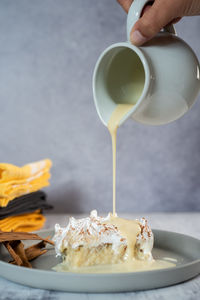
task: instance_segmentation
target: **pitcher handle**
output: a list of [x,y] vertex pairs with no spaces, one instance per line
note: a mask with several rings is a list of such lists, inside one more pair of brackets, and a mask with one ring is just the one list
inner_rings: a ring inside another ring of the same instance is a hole
[[[149,0],[134,0],[130,7],[127,18],[127,39],[130,43],[130,34],[131,30],[134,25],[139,19],[143,10],[143,9],[148,2],[153,2]],[[173,34],[177,34],[176,33],[175,29],[173,25],[168,25],[163,28],[165,32]]]

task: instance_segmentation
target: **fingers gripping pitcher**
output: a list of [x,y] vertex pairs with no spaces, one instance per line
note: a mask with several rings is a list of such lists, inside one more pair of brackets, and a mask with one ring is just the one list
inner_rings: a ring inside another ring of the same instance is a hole
[[107,126],[110,117],[118,104],[131,104],[130,108],[121,120],[119,125],[123,123],[128,117],[132,117],[135,121],[149,125],[162,125],[173,121],[184,115],[190,108],[197,98],[200,88],[200,68],[198,60],[192,49],[180,38],[176,34],[173,26],[167,26],[151,40],[141,47],[137,47],[131,44],[130,39],[130,32],[134,24],[140,17],[147,0],[135,0],[130,8],[127,19],[127,35],[128,41],[114,44],[107,48],[100,56],[96,64],[93,77],[93,91],[96,108],[101,121]]

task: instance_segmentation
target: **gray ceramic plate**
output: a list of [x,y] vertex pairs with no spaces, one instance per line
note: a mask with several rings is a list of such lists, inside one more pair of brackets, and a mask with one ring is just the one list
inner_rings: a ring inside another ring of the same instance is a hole
[[[167,257],[177,259],[177,266],[172,268],[159,270],[126,273],[106,274],[82,274],[59,272],[52,271],[51,268],[56,265],[60,261],[55,257],[55,253],[53,249],[49,251],[44,255],[36,259],[32,264],[34,268],[30,269],[9,264],[7,262],[10,258],[3,246],[0,246],[0,276],[15,282],[37,288],[74,292],[116,292],[129,291],[144,290],[163,287],[176,284],[185,281],[194,277],[200,273],[200,240],[181,234],[170,232],[157,230],[153,230],[155,238],[155,242],[154,246],[153,255],[156,259]],[[44,237],[53,234],[53,231],[44,231],[39,234]]]

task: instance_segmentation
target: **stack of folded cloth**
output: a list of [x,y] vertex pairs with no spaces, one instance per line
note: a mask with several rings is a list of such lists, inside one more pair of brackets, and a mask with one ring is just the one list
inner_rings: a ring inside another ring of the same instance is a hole
[[41,161],[28,164],[22,167],[21,168],[10,164],[1,163],[0,166],[0,230],[5,231],[32,231],[42,229],[46,219],[42,213],[44,209],[52,208],[52,206],[46,203],[46,194],[39,189],[49,185],[50,169],[52,164],[50,160],[46,159]]

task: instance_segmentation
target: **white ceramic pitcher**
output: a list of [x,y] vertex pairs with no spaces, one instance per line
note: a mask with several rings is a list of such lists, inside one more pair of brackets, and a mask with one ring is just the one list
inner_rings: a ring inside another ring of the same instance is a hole
[[117,104],[122,103],[131,103],[135,104],[132,109],[126,116],[121,123],[131,116],[134,120],[144,124],[153,125],[159,125],[168,123],[173,121],[184,115],[196,100],[200,89],[200,68],[198,60],[191,48],[181,39],[177,37],[173,26],[167,26],[150,41],[141,47],[137,47],[131,44],[129,36],[132,27],[139,18],[145,5],[149,0],[134,0],[129,11],[127,21],[127,33],[128,41],[114,44],[107,48],[100,56],[96,64],[93,77],[93,89],[94,99],[97,111],[102,122],[106,125],[111,115]]

